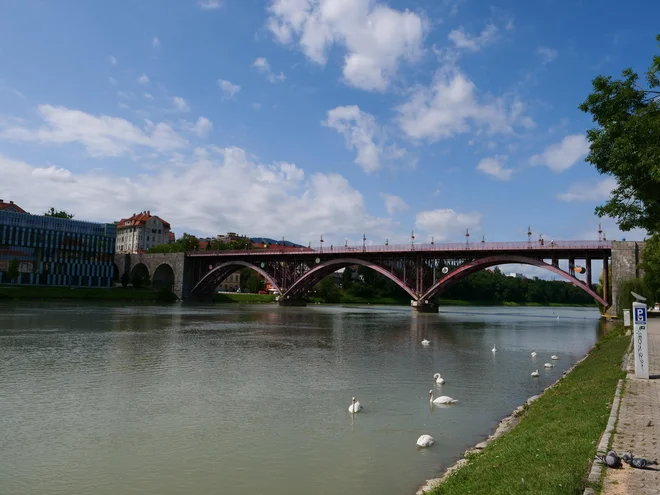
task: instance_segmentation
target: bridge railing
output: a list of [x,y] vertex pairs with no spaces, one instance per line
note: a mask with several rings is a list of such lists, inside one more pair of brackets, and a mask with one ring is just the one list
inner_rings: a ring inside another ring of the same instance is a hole
[[289,246],[285,249],[272,248],[268,249],[253,249],[225,251],[188,251],[187,256],[206,256],[210,255],[237,256],[253,255],[258,256],[278,256],[284,254],[308,254],[315,253],[348,254],[394,252],[428,252],[473,251],[477,252],[490,251],[520,251],[524,250],[548,252],[554,250],[563,251],[606,250],[611,249],[611,241],[548,241],[544,240],[542,244],[541,241],[501,242],[450,243],[381,245],[351,246],[342,245],[336,246],[332,245],[320,246],[311,248],[303,247],[299,250],[293,249]]

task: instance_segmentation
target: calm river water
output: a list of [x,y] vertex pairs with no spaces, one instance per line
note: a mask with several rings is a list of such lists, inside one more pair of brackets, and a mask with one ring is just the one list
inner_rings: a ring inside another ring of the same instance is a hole
[[[520,308],[450,308],[437,315],[415,314],[410,308],[334,307],[281,308],[271,305],[159,306],[75,305],[59,303],[0,304],[0,492],[4,494],[207,494],[296,495],[362,493],[405,495],[455,461],[466,448],[483,439],[507,413],[552,382],[591,348],[602,330],[596,309]],[[459,399],[456,405],[430,408],[428,390]],[[428,432],[437,440],[433,448],[418,450],[415,439]],[[353,418],[347,409],[354,395],[365,408]],[[554,352],[561,357],[548,372],[542,366]],[[433,374],[439,371],[447,381],[442,387],[434,387]],[[537,380],[529,375],[536,367],[542,374]],[[433,342],[428,348],[419,344],[424,337]]]

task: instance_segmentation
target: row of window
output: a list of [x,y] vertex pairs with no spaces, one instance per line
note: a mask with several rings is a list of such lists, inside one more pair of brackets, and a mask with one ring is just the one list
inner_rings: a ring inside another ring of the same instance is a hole
[[0,246],[19,246],[34,247],[93,252],[101,252],[110,254],[114,253],[115,238],[113,237],[85,234],[36,229],[29,227],[19,227],[0,224]]
[[4,225],[62,232],[92,235],[107,237],[116,237],[117,230],[115,224],[108,224],[96,223],[52,217],[19,213],[6,211],[0,211],[0,225]]

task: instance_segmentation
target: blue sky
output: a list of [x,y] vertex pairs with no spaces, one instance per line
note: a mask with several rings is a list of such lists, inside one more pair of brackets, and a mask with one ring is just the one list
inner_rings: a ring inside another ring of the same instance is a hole
[[[627,65],[645,72],[655,51],[659,5],[643,1],[644,16],[635,8],[620,9],[617,1],[601,1],[597,9],[582,1],[539,0],[534,2],[457,0],[374,1],[366,0],[119,0],[111,2],[12,0],[4,3],[0,20],[0,197],[37,214],[53,206],[70,210],[81,220],[112,221],[146,209],[170,222],[175,232],[213,235],[231,231],[316,244],[321,235],[329,243],[360,242],[364,232],[371,243],[408,242],[413,228],[418,241],[463,241],[466,227],[476,240],[526,240],[527,227],[549,239],[596,239],[599,220],[592,210],[605,200],[614,183],[583,161],[588,149],[584,136],[592,120],[576,108],[591,91],[591,80],[600,73],[616,76]],[[642,239],[644,232],[619,233],[613,220],[602,219],[608,238]]]

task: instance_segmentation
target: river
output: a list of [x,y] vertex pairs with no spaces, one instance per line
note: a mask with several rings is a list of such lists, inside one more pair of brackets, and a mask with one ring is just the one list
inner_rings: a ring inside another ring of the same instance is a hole
[[[333,307],[281,308],[271,305],[162,306],[58,303],[0,303],[0,493],[6,494],[209,494],[294,495],[362,493],[406,495],[456,461],[465,449],[486,437],[502,418],[531,396],[541,392],[593,346],[602,331],[597,309],[547,308],[443,308],[440,314],[416,314],[407,307]],[[453,406],[429,407],[428,391],[460,400]],[[425,432],[437,440],[431,449],[418,449],[414,442]],[[365,408],[353,417],[348,411],[353,395]],[[542,365],[555,353],[560,357],[548,371]],[[434,387],[433,374],[439,371],[447,382]],[[420,344],[425,337],[432,342],[427,348]],[[540,378],[529,376],[538,367]]]

